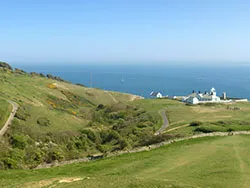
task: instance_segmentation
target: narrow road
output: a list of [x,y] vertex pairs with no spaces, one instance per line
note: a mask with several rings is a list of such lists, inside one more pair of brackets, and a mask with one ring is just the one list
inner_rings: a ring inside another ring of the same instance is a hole
[[0,136],[3,136],[6,132],[14,117],[16,113],[18,108],[18,104],[15,103],[15,102],[8,100],[5,99],[6,101],[10,103],[13,107],[12,111],[9,117],[0,131]]
[[168,118],[167,118],[165,109],[163,109],[159,111],[160,114],[163,120],[163,124],[161,128],[155,132],[155,135],[158,135],[164,132],[164,131],[169,125],[169,123]]

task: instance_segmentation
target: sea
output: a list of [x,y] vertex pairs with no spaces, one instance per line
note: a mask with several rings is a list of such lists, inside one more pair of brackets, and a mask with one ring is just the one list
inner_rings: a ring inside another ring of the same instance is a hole
[[98,64],[69,65],[71,64],[63,65],[55,65],[51,64],[41,65],[16,65],[17,68],[20,68],[28,72],[35,72],[55,75],[76,84],[77,83],[90,87],[134,94],[149,98],[151,91],[160,92],[165,96],[184,96],[190,94],[193,90],[202,92],[209,91],[213,86],[216,90],[219,97],[225,91],[228,97],[245,98],[250,99],[250,66],[213,66],[171,65],[110,65]]

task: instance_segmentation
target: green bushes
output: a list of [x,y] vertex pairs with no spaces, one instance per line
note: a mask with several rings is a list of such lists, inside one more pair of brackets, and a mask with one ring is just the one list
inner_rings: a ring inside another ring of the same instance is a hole
[[46,163],[50,163],[54,161],[62,161],[64,158],[63,152],[58,148],[53,148],[49,149],[49,150],[46,155],[45,160]]
[[203,123],[202,122],[196,121],[192,122],[191,122],[189,126],[193,126],[194,127],[199,126]]
[[224,127],[212,125],[203,125],[205,126],[201,126],[195,129],[196,132],[208,133],[215,132],[224,132],[228,130]]
[[165,141],[176,138],[178,138],[181,136],[179,135],[168,135],[164,134],[156,135],[147,134],[147,135],[145,134],[141,139],[138,145],[139,146],[145,146],[159,143]]
[[43,126],[50,126],[51,124],[50,125],[50,120],[45,117],[39,117],[37,120],[37,124]]
[[26,147],[27,143],[27,139],[28,140],[26,136],[22,135],[13,135],[10,140],[11,145],[15,148],[18,148],[22,150]]
[[27,166],[28,164],[28,167],[33,168],[37,166],[43,162],[44,160],[45,152],[43,151],[39,148],[33,147],[29,147],[28,149],[27,147],[25,158],[25,162]]
[[86,135],[88,139],[92,141],[92,142],[96,144],[100,144],[101,143],[101,139],[99,134],[95,131],[91,129],[83,129],[79,132],[81,132],[81,134]]
[[14,70],[13,69],[8,63],[4,62],[0,62],[0,68],[5,68],[10,70]]
[[19,107],[15,115],[15,117],[21,120],[26,121],[30,115],[27,111],[26,108],[27,107],[22,107],[24,106],[20,107]]
[[13,159],[9,157],[4,157],[6,158],[1,158],[0,161],[1,161],[0,166],[0,168],[5,169],[19,169],[20,167],[18,163],[18,162]]
[[[80,130],[70,131],[63,131],[53,132],[50,130],[51,122],[46,116],[37,117],[33,121],[41,127],[46,127],[46,129],[37,127],[37,128],[42,131],[32,132],[29,126],[26,126],[26,121],[30,121],[29,116],[29,105],[22,106],[17,114],[17,118],[12,123],[12,129],[10,129],[9,139],[12,149],[6,150],[6,154],[0,154],[0,168],[4,169],[11,168],[21,168],[26,167],[33,168],[42,163],[50,163],[54,161],[59,161],[73,159],[98,153],[105,153],[146,144],[153,143],[166,139],[165,137],[157,138],[153,136],[153,126],[156,121],[154,117],[153,117],[142,108],[137,108],[137,107],[120,103],[116,105],[108,106],[101,104],[94,108],[88,108],[89,118],[89,123]],[[55,109],[66,111],[70,109],[78,110],[79,106],[88,103],[82,99],[81,99],[69,92],[62,92],[69,100],[64,100],[51,95],[48,96],[47,100],[50,105]]]

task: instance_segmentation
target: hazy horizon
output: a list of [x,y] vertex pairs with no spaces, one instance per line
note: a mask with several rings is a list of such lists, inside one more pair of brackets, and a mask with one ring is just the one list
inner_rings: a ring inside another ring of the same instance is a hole
[[201,2],[181,0],[174,1],[168,0],[125,0],[118,1],[108,0],[104,2],[99,0],[91,1],[71,1],[61,0],[34,2],[30,0],[25,0],[21,3],[16,0],[2,2],[1,28],[0,33],[3,44],[0,48],[0,60],[16,64],[42,64],[48,62],[55,64],[117,64],[176,64],[181,65],[185,64],[210,65],[250,65],[250,28],[249,24],[250,12],[250,2],[242,0],[241,1],[205,0]]

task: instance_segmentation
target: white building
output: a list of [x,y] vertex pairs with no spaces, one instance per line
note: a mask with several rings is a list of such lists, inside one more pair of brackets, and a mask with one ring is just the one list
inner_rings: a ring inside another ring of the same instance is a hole
[[150,94],[150,96],[158,98],[162,98],[164,96],[159,92],[153,92],[153,90]]
[[200,92],[198,93],[194,92],[186,97],[184,97],[182,101],[190,104],[209,103],[207,102],[220,102],[220,96],[219,98],[216,94],[216,92],[215,88],[212,88],[210,91],[210,93],[204,92],[206,93],[200,93]]

